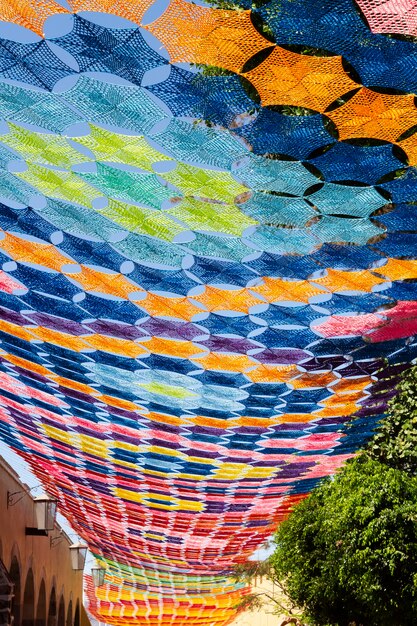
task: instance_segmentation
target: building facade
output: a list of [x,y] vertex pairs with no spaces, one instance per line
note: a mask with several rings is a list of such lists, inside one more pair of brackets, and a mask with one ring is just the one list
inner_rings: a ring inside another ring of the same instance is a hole
[[89,626],[89,621],[83,606],[83,572],[72,569],[71,557],[69,547],[72,542],[58,524],[46,536],[26,534],[26,529],[36,527],[33,497],[27,487],[21,483],[18,476],[10,466],[0,456],[0,626],[11,624],[15,626]]

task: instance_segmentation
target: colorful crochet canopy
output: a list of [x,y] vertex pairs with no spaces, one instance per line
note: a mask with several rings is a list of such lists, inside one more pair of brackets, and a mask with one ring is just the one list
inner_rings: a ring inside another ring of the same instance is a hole
[[179,0],[163,4],[157,0],[0,0],[0,437],[27,461],[105,569],[105,583],[95,588],[88,577],[90,608],[100,621],[119,626],[133,622],[157,626],[221,626],[232,622],[247,588],[233,579],[233,566],[245,561],[321,478],[331,474],[366,441],[383,415],[399,376],[417,356],[417,112],[417,2],[407,0],[242,0],[226,9]]

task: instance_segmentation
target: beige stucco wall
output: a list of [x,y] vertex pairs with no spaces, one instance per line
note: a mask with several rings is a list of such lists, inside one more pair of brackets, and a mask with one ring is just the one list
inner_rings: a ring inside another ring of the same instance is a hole
[[[9,573],[13,562],[19,564],[20,574],[20,602],[22,606],[25,586],[29,570],[33,571],[35,615],[42,581],[44,581],[46,596],[46,610],[48,615],[51,593],[55,589],[57,614],[62,597],[65,605],[65,626],[73,626],[77,603],[79,604],[80,618],[80,625],[89,623],[82,606],[82,572],[72,570],[69,547],[72,542],[57,524],[53,531],[49,531],[49,537],[39,536],[26,536],[25,531],[26,527],[35,527],[34,506],[32,497],[11,467],[0,456],[0,557]],[[23,491],[13,497],[14,506],[7,507],[7,493]],[[62,604],[61,607],[61,619],[50,619],[46,626],[61,626],[62,616]],[[22,609],[20,619],[16,618],[14,626],[20,626],[19,622],[22,618]],[[44,621],[34,622],[34,626],[43,626]],[[51,537],[60,538],[51,545]],[[70,603],[72,608],[72,619],[69,613]]]

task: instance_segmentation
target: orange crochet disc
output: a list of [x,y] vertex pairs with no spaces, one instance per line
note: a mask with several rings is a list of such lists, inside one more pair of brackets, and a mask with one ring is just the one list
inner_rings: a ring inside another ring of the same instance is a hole
[[284,104],[309,108],[322,112],[337,98],[358,86],[346,73],[342,66],[341,56],[327,57],[318,57],[299,54],[289,51],[277,46],[265,61],[244,75],[254,86],[257,90],[264,106]]
[[403,149],[406,154],[409,161],[409,166],[413,166],[417,165],[417,133],[414,134],[398,143],[398,146]]
[[140,24],[142,18],[148,8],[152,5],[154,0],[69,0],[71,6],[74,12],[89,11],[102,12],[116,15],[124,18],[130,20],[135,23]]
[[260,51],[273,45],[258,33],[251,22],[250,11],[241,11],[223,10],[203,7],[188,3],[183,0],[173,0],[163,15],[147,28],[162,42],[169,52],[171,61],[178,62],[203,63],[239,72],[247,60]]
[[68,13],[69,11],[53,0],[0,0],[0,20],[13,23],[29,29],[43,37],[43,26],[46,19],[52,15],[59,13]]
[[378,93],[364,87],[347,102],[335,110],[326,114],[337,126],[340,140],[352,138],[372,138],[395,142],[399,136],[417,123],[417,110],[414,104],[414,95],[391,95]]

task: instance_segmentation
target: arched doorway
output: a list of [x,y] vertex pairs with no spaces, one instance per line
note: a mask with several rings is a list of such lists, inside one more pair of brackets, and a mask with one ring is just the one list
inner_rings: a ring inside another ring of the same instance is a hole
[[13,593],[13,584],[10,579],[9,575],[5,566],[0,558],[0,624],[10,624],[11,620],[11,612]]
[[69,603],[67,613],[66,626],[73,626],[73,613],[72,600],[70,600]]
[[57,626],[66,626],[65,623],[65,604],[64,597],[61,595],[58,612],[58,622]]
[[56,626],[57,613],[56,598],[55,588],[53,586],[52,588],[49,603],[48,617],[47,622],[47,626]]
[[23,598],[22,613],[22,626],[33,626],[34,621],[35,617],[35,598],[34,579],[32,569],[30,568],[27,574]]
[[74,620],[74,626],[80,626],[80,609],[79,600],[77,600],[75,613]]
[[42,579],[39,590],[37,608],[36,613],[36,617],[35,626],[46,626],[47,607],[46,606],[46,592],[45,583],[43,579]]
[[13,618],[13,622],[14,626],[21,626],[21,577],[20,566],[15,555],[12,560],[9,573],[9,577],[14,586],[14,596],[12,602],[12,609],[11,613]]

